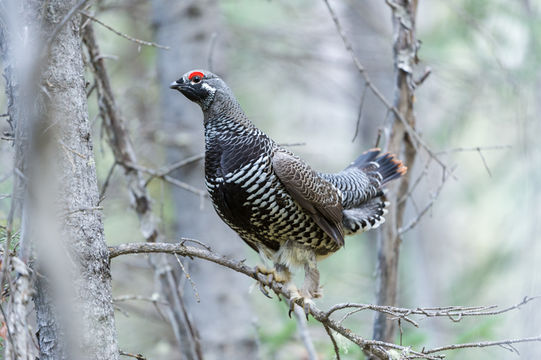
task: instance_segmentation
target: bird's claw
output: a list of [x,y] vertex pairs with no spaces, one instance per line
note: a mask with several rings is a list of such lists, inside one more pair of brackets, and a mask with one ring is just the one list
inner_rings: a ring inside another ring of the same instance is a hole
[[308,320],[311,308],[310,307],[313,302],[310,296],[301,294],[302,290],[300,291],[294,287],[290,288],[291,297],[290,295],[289,310],[288,315],[291,319],[291,315],[294,310],[296,305],[300,306],[303,310],[307,320]]
[[289,280],[286,277],[277,272],[274,268],[269,269],[261,265],[257,265],[255,269],[256,273],[263,275],[263,279],[260,278],[258,282],[260,291],[268,298],[272,298],[267,289],[267,287],[273,290],[276,294],[279,300],[281,300],[278,292],[274,289],[273,289],[271,285],[273,281],[284,284]]
[[259,290],[267,297],[271,299],[272,299],[272,297],[267,290],[265,286],[265,285],[260,282],[258,282],[259,284]]
[[284,284],[288,282],[289,278],[287,276],[280,273],[274,268],[265,268],[267,267],[261,265],[257,265],[255,268],[256,273],[259,273],[266,276],[266,280],[268,284],[274,281],[280,283]]

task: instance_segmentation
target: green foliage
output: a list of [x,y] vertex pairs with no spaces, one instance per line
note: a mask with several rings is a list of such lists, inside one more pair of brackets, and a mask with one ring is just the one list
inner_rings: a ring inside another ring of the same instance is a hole
[[[20,238],[20,233],[17,231],[12,234],[10,244],[10,251],[15,251],[15,250],[18,246]],[[7,230],[4,226],[0,226],[0,244],[2,245],[2,249],[7,239]]]
[[457,343],[464,343],[480,341],[485,340],[492,339],[496,336],[495,332],[495,328],[501,321],[500,319],[493,317],[482,317],[469,322],[472,326],[465,327],[461,333],[459,334],[454,342]]
[[[426,330],[421,329],[413,328],[409,325],[403,325],[402,345],[411,347],[415,349],[420,348],[426,344],[429,337]],[[400,336],[398,336],[396,342],[398,345],[400,342]]]
[[465,267],[457,271],[456,277],[453,282],[449,284],[449,300],[451,304],[462,304],[466,305],[471,304],[471,298],[480,293],[482,294],[485,289],[493,284],[492,278],[500,276],[504,274],[512,263],[512,259],[509,254],[499,249],[495,249],[477,262],[472,264],[471,266]]
[[258,335],[262,342],[268,350],[268,352],[273,353],[280,349],[293,338],[296,333],[297,327],[295,320],[288,321],[282,322],[280,327],[277,331],[273,326],[273,331],[268,331],[262,328],[258,328]]

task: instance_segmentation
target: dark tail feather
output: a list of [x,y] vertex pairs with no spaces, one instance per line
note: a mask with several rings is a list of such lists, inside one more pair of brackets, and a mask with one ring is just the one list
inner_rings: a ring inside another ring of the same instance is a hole
[[381,150],[378,148],[373,148],[364,152],[354,161],[348,166],[348,168],[355,167],[363,169],[365,167],[375,160],[378,155],[380,154]]
[[386,208],[390,203],[377,199],[374,199],[362,204],[359,208],[347,209],[343,211],[343,221],[344,231],[347,236],[355,233],[362,232],[379,227],[385,220],[384,216],[387,212]]
[[381,151],[378,147],[365,152],[356,159],[349,167],[356,167],[362,170],[368,174],[376,172],[380,177],[381,185],[398,178],[407,172],[407,168],[394,154],[388,153],[380,155]]
[[396,158],[394,154],[386,153],[377,158],[376,161],[380,166],[378,170],[382,177],[382,185],[394,179],[396,179],[404,175],[407,171],[407,167],[403,165],[402,161]]

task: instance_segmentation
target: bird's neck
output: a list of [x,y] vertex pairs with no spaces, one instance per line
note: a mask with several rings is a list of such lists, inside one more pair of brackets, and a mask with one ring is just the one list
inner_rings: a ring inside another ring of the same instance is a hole
[[235,97],[229,92],[217,91],[212,102],[204,112],[204,122],[205,128],[212,127],[217,129],[222,128],[241,127],[247,129],[256,128],[253,124],[247,117]]

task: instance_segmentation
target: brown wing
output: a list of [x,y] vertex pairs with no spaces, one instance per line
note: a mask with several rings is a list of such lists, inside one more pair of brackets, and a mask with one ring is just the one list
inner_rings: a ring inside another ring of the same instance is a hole
[[343,209],[339,193],[337,189],[330,183],[322,178],[305,163],[300,159],[292,155],[282,151],[276,151],[272,160],[273,169],[280,180],[294,200],[311,215],[315,222],[341,247],[344,243],[344,234],[342,225]]

